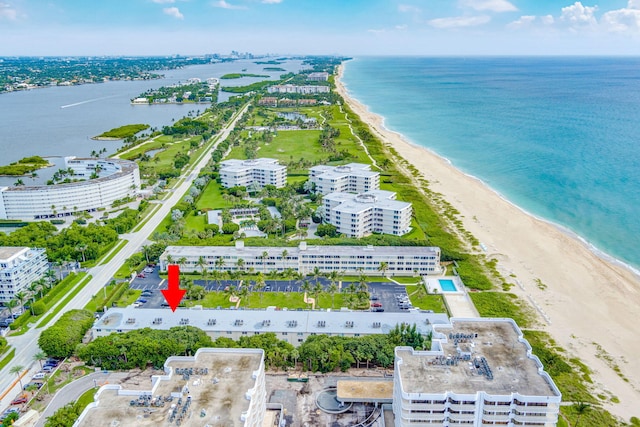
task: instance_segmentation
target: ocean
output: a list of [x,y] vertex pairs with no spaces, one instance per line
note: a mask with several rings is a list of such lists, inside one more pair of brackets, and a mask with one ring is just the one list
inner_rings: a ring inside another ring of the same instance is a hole
[[412,143],[425,147],[447,159],[458,169],[481,180],[505,198],[529,213],[553,223],[585,240],[597,252],[620,261],[635,269],[640,270],[640,85],[640,58],[605,57],[502,57],[488,58],[362,57],[345,63],[343,82],[352,96],[383,117],[387,128],[401,134]]

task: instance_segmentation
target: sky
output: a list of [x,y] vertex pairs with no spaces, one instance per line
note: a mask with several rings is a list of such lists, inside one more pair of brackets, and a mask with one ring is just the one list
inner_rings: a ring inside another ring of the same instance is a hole
[[151,55],[228,53],[232,50],[257,54],[333,54],[353,56],[362,55],[640,55],[640,0],[269,0],[0,0],[0,56],[34,55],[38,56],[73,55]]

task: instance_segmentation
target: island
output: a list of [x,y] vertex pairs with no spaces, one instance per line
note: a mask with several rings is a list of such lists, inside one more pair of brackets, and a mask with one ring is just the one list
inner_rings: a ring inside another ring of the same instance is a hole
[[267,77],[271,77],[267,75],[263,75],[248,73],[229,73],[220,77],[220,79],[238,79],[244,77],[269,78]]
[[131,105],[168,104],[193,103],[211,103],[217,101],[217,97],[218,79],[214,78],[207,79],[205,83],[198,78],[191,78],[184,84],[179,84],[161,87],[157,89],[151,89],[141,94],[137,97],[131,100]]
[[35,171],[42,168],[47,167],[51,165],[47,160],[39,156],[29,156],[5,166],[0,166],[0,175],[7,176],[21,176]]

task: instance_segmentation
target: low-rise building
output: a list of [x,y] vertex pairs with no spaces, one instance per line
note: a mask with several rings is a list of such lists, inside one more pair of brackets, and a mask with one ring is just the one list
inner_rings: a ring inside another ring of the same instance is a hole
[[15,298],[15,294],[24,290],[34,282],[43,277],[48,268],[48,261],[46,255],[45,249],[38,248],[18,247],[0,247],[0,302],[5,303]]
[[323,218],[326,222],[335,226],[338,232],[350,237],[363,237],[375,233],[393,234],[399,236],[407,234],[411,229],[412,203],[396,201],[394,192],[379,190],[374,190],[355,195],[337,192],[328,194],[323,197]]
[[220,163],[220,177],[222,181],[222,185],[227,188],[238,186],[255,186],[258,188],[262,188],[267,185],[273,185],[278,188],[282,188],[286,185],[287,169],[285,165],[280,165],[276,159],[266,158],[260,158],[246,160],[232,159],[224,161]]
[[537,357],[532,354],[530,346],[513,320],[481,318],[471,319],[454,319],[448,324],[433,325],[432,347],[431,351],[417,351],[410,347],[396,347],[395,352],[394,389],[393,409],[396,427],[413,426],[469,426],[480,427],[498,425],[556,427],[561,399],[561,393]]
[[[303,242],[297,247],[245,247],[242,241],[237,241],[235,247],[227,246],[168,246],[160,258],[160,269],[165,272],[168,265],[182,259],[181,270],[185,272],[200,272],[203,268],[209,271],[251,271],[267,273],[275,271],[282,272],[288,269],[305,274],[313,272],[316,268],[323,273],[340,272],[346,275],[354,274],[404,276],[440,274],[442,270],[440,264],[440,247],[410,246],[310,246]],[[205,262],[201,266],[200,257]],[[385,264],[387,269],[380,269]]]
[[236,340],[243,336],[270,332],[275,334],[277,338],[298,346],[311,335],[325,334],[331,336],[356,337],[377,334],[387,334],[398,325],[403,323],[416,326],[416,330],[425,336],[431,333],[433,324],[448,324],[448,316],[443,313],[431,313],[418,311],[390,312],[377,312],[342,310],[318,310],[304,311],[270,308],[262,310],[196,309],[178,308],[174,314],[168,309],[141,309],[130,307],[110,307],[95,324],[92,331],[94,336],[105,336],[115,332],[125,332],[146,327],[165,330],[178,326],[190,325],[203,330],[213,339],[220,337],[228,337]]
[[266,397],[264,353],[263,349],[243,349],[201,348],[192,356],[173,356],[168,358],[164,365],[165,375],[152,376],[148,389],[124,389],[121,385],[108,384],[101,387],[96,394],[95,401],[89,404],[72,426],[76,427],[139,426],[179,425],[183,427],[206,426],[261,427],[266,413]]
[[349,193],[361,193],[374,190],[378,190],[380,186],[380,173],[371,171],[371,166],[367,164],[355,163],[338,166],[332,166],[322,165],[314,166],[309,169],[309,179],[314,185],[314,191],[321,194],[325,195],[336,192]]
[[271,94],[274,93],[281,93],[304,94],[312,94],[329,93],[330,91],[329,86],[317,85],[300,85],[286,84],[284,85],[277,85],[271,86],[267,88],[267,92]]
[[114,201],[135,196],[140,187],[140,178],[138,166],[135,162],[118,159],[102,159],[66,157],[65,162],[66,167],[74,171],[72,178],[83,180],[74,182],[49,185],[0,187],[0,219],[42,219],[69,216],[76,212],[91,211],[111,206]]

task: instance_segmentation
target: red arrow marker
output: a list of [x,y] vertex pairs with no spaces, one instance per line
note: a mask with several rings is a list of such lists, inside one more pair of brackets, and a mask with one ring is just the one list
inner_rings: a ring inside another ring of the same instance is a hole
[[186,292],[186,290],[179,288],[179,265],[168,265],[168,289],[161,291],[173,312],[174,312],[180,303],[183,297]]

